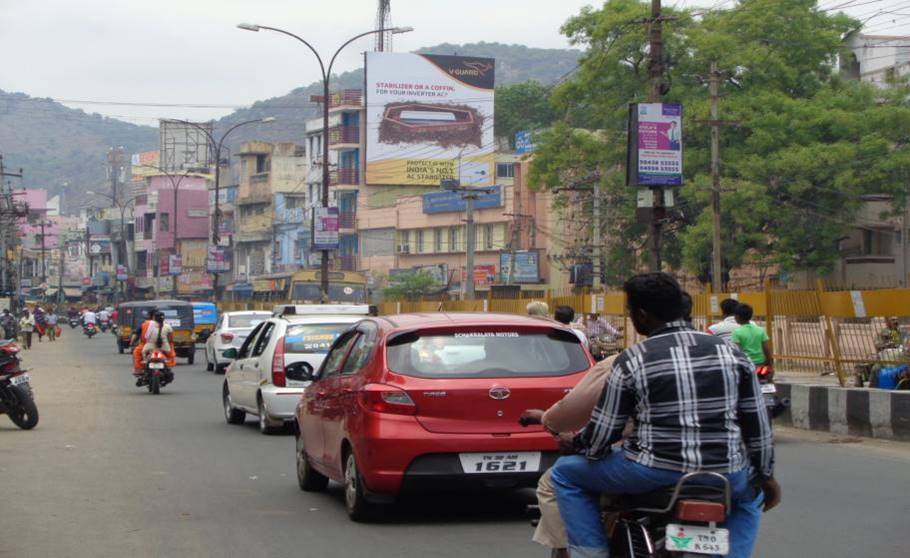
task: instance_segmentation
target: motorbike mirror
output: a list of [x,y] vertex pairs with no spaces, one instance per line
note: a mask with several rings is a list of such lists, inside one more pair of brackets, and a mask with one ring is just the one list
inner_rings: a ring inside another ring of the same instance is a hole
[[227,358],[233,360],[237,359],[238,353],[237,349],[233,347],[231,347],[222,353],[224,358]]

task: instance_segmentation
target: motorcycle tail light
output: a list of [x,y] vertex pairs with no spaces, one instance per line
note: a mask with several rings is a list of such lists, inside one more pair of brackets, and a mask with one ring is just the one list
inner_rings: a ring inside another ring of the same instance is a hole
[[221,341],[226,344],[232,342],[233,338],[234,338],[234,334],[229,332],[225,332],[220,334]]
[[680,521],[711,522],[720,523],[726,521],[726,513],[725,506],[721,503],[698,500],[682,500],[677,503],[674,514],[675,518]]
[[272,384],[277,387],[286,387],[286,375],[284,363],[285,349],[285,339],[284,336],[278,339],[273,356],[271,373],[272,379]]
[[10,343],[0,348],[0,351],[4,352],[4,353],[12,355],[20,352],[20,348],[14,343]]

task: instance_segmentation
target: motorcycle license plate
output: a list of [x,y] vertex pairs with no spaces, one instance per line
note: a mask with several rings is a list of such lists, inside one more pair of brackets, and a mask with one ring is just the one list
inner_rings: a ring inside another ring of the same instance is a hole
[[12,385],[20,385],[29,383],[29,378],[28,374],[20,374],[12,377],[10,381]]
[[161,369],[165,368],[165,364],[160,362],[151,362],[153,363],[149,363],[149,368],[152,369]]
[[729,553],[729,533],[727,529],[678,524],[667,524],[666,531],[665,544],[666,550],[671,551],[685,552],[695,554],[718,555],[725,555]]
[[772,394],[777,393],[776,385],[772,384],[764,384],[762,385],[761,386],[761,393],[766,394]]
[[464,473],[469,474],[492,473],[507,473],[536,472],[540,469],[541,452],[503,452],[501,453],[460,453],[459,457]]

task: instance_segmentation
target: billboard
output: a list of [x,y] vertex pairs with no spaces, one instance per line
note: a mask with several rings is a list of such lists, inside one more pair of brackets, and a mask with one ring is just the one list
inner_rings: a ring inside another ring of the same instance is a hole
[[209,246],[207,254],[207,271],[210,273],[217,273],[230,271],[230,260],[229,255],[223,247]]
[[337,207],[317,207],[313,209],[313,216],[312,220],[313,232],[312,236],[313,242],[313,250],[337,250],[339,243],[339,212]]
[[[422,210],[424,214],[433,214],[451,212],[462,212],[466,211],[466,201],[461,192],[443,191],[423,194],[422,199]],[[498,208],[503,206],[503,199],[501,186],[492,186],[489,192],[477,193],[474,202],[474,209]]]
[[161,173],[158,169],[160,161],[160,151],[147,151],[145,152],[135,153],[131,155],[131,173],[133,182]]
[[402,53],[368,52],[366,58],[366,183],[371,184],[410,185],[439,185],[442,179],[460,179],[462,185],[491,185],[494,177],[494,90],[495,60],[488,58]]
[[534,152],[536,148],[531,132],[527,131],[519,131],[515,133],[515,152],[518,154],[525,154]]
[[182,272],[182,260],[180,255],[172,255],[174,254],[168,256],[168,273],[171,275],[180,275]]
[[628,156],[628,181],[630,185],[651,186],[680,186],[682,182],[682,105],[674,103],[632,103],[630,107]]
[[[524,250],[526,251],[506,252],[500,252],[500,280],[504,283],[538,283],[540,279],[539,263],[540,263],[538,251],[534,250]],[[512,264],[514,260],[514,267]]]
[[195,123],[177,120],[161,119],[159,123],[159,167],[168,172],[177,172],[182,170],[201,169],[206,169],[212,165],[212,159],[209,139],[213,131],[213,122]]

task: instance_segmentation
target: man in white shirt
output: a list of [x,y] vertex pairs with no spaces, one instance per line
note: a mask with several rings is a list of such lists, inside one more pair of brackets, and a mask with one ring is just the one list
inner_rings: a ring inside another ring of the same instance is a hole
[[87,324],[97,325],[97,316],[95,312],[89,309],[84,312],[83,317],[83,325],[89,325]]
[[731,298],[727,298],[720,303],[720,308],[723,315],[723,320],[708,327],[708,332],[730,343],[732,334],[740,325],[736,321],[734,314],[740,303],[736,300]]
[[110,317],[110,313],[105,309],[103,309],[98,312],[97,316],[100,321],[109,321]]

